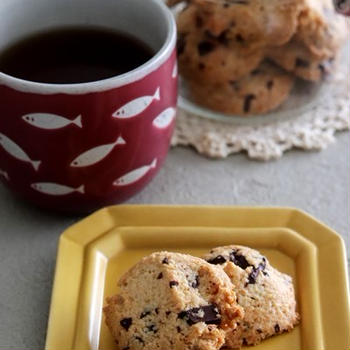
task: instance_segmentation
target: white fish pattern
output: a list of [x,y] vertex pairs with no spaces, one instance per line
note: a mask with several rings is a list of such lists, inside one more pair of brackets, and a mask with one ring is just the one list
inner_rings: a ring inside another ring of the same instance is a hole
[[130,172],[114,181],[113,185],[116,186],[124,186],[132,184],[138,181],[143,177],[152,169],[156,168],[157,163],[157,159],[155,158],[150,165],[146,165],[136,169]]
[[153,125],[158,128],[163,129],[169,126],[173,120],[174,120],[176,111],[175,108],[174,108],[171,107],[166,109],[156,117],[153,121]]
[[177,62],[175,62],[172,73],[172,78],[176,79],[175,78],[177,77],[178,73],[178,66]]
[[0,170],[0,175],[4,177],[8,182],[9,180],[9,176],[7,172],[1,169]]
[[19,160],[30,163],[37,172],[42,161],[35,161],[30,159],[28,155],[24,152],[22,148],[19,146],[13,141],[5,135],[1,133],[0,134],[0,144],[10,155]]
[[29,124],[38,128],[50,130],[59,129],[65,127],[70,124],[75,125],[80,128],[82,128],[82,116],[80,115],[73,120],[68,119],[55,114],[39,113],[33,113],[22,116],[22,119]]
[[127,143],[125,141],[120,135],[115,142],[110,144],[101,145],[91,149],[83,153],[73,160],[70,165],[72,167],[85,167],[90,166],[99,162],[105,158],[112,151],[116,145],[122,145]]
[[158,87],[155,92],[153,96],[145,96],[137,98],[129,102],[117,110],[112,116],[115,118],[121,119],[125,119],[132,118],[138,115],[144,111],[150,106],[154,99],[155,100],[160,100],[160,87]]
[[84,184],[77,188],[74,188],[67,186],[55,183],[47,183],[43,182],[41,183],[32,183],[31,186],[33,189],[44,194],[57,196],[61,196],[71,194],[75,192],[78,192],[84,194],[85,192]]

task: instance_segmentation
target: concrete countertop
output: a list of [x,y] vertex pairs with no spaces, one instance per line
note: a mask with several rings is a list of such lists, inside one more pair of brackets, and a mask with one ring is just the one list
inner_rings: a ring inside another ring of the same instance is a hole
[[[245,155],[233,156],[224,160],[209,160],[196,154],[193,150],[177,148],[171,151],[164,167],[150,185],[141,193],[128,202],[133,203],[251,205],[277,205],[298,207],[313,215],[340,233],[344,238],[349,251],[350,211],[350,140],[349,133],[338,134],[337,142],[321,153],[310,153],[299,151],[288,152],[280,161],[264,163],[248,160]],[[7,190],[0,185],[0,349],[43,349],[44,345],[58,238],[61,232],[80,218],[59,216],[42,212],[16,200]]]

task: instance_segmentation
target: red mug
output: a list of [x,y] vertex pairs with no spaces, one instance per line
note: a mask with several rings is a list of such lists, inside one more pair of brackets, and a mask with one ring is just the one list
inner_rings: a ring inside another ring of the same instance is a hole
[[18,79],[0,72],[0,178],[10,189],[24,198],[42,207],[69,212],[86,212],[107,205],[124,201],[138,192],[151,180],[161,167],[167,154],[174,126],[177,96],[176,25],[171,12],[161,1],[155,0],[39,0],[1,0],[0,5],[0,50],[8,44],[30,33],[65,26],[93,25],[128,33],[149,45],[157,53],[148,62],[125,74],[96,82],[76,84],[44,84]]

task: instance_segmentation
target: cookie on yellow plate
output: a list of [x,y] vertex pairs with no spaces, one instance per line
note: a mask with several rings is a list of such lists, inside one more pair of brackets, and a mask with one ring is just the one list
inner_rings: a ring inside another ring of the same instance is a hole
[[239,348],[243,345],[256,345],[264,339],[273,335],[289,331],[299,322],[299,316],[296,310],[296,303],[292,281],[291,277],[278,271],[272,267],[266,257],[262,256],[259,252],[253,249],[241,246],[232,245],[223,247],[214,248],[208,254],[203,257],[206,261],[214,265],[221,267],[230,278],[235,287],[239,305],[243,308],[245,313],[243,319],[239,324],[236,330],[226,337],[226,346],[230,348]]
[[161,252],[145,257],[123,276],[119,282],[119,290],[118,294],[108,299],[104,310],[107,325],[116,341],[118,349],[142,350],[171,349],[193,350],[197,349],[206,350],[219,350],[224,343],[226,334],[233,331],[236,327],[237,323],[242,317],[242,309],[237,305],[236,296],[229,278],[220,268],[212,265],[199,258],[181,254],[166,252]]

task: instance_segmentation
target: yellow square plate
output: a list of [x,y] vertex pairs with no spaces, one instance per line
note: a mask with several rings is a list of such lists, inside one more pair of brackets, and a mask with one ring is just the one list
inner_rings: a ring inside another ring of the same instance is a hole
[[284,208],[207,207],[166,206],[117,206],[100,210],[67,230],[60,239],[56,270],[46,344],[47,350],[114,350],[115,345],[104,323],[102,309],[106,297],[115,293],[118,278],[143,256],[157,250],[167,250],[189,253],[198,256],[215,246],[233,244],[247,245],[263,252],[278,269],[293,276],[302,322],[293,332],[268,339],[253,349],[260,350],[348,350],[350,346],[350,316],[346,256],[342,239],[332,230],[308,215],[296,209]]

